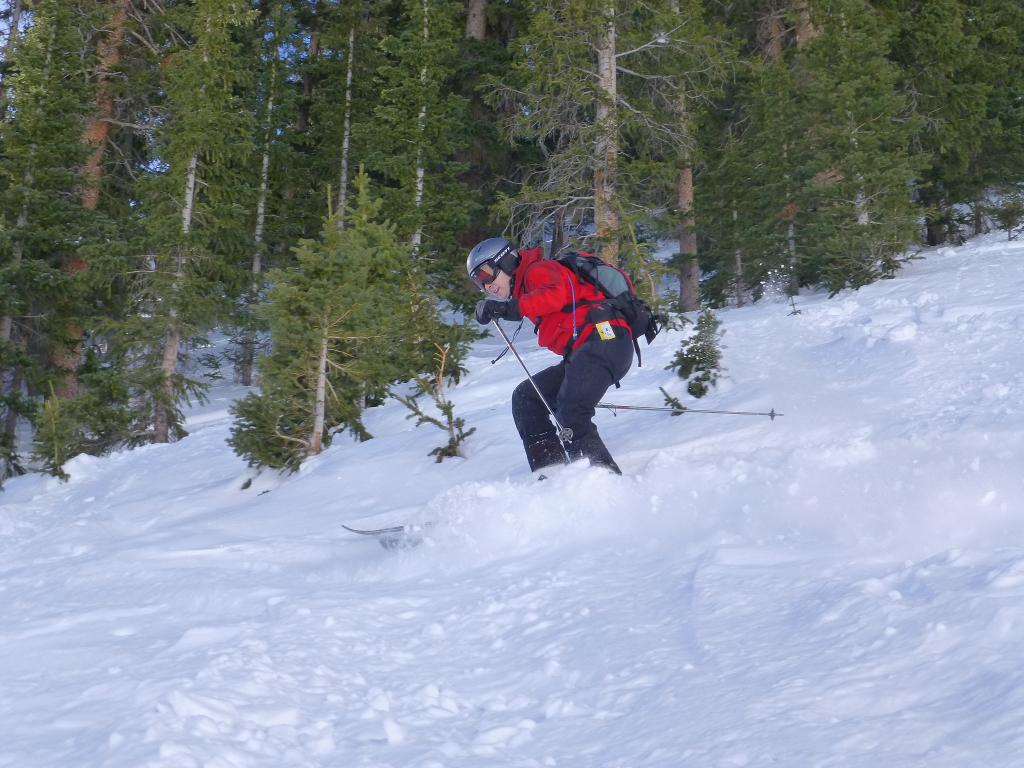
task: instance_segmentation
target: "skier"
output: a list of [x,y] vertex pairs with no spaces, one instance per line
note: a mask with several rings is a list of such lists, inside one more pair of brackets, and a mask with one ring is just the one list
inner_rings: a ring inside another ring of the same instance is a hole
[[484,326],[496,318],[516,321],[526,317],[535,324],[539,344],[563,358],[560,362],[532,376],[534,381],[566,433],[560,438],[549,416],[549,410],[528,379],[519,384],[512,395],[512,412],[531,470],[585,458],[593,465],[621,474],[592,421],[598,403],[612,384],[617,385],[631,367],[634,349],[630,326],[621,316],[600,306],[605,297],[593,287],[557,261],[544,259],[542,247],[519,250],[504,238],[491,238],[478,243],[467,256],[467,272],[476,285],[490,296],[478,302],[474,318]]

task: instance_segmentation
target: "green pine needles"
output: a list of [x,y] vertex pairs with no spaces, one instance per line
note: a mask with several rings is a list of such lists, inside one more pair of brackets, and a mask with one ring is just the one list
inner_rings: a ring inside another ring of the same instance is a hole
[[34,424],[41,400],[62,375],[52,362],[57,350],[65,345],[68,325],[74,318],[80,321],[90,308],[66,266],[79,259],[83,248],[100,240],[98,217],[78,204],[79,169],[89,154],[82,135],[93,92],[87,73],[96,60],[82,36],[99,14],[96,0],[41,0],[31,8],[32,24],[14,46],[14,55],[4,65],[3,93],[0,99],[7,105],[0,117],[0,479],[25,470],[15,443],[20,419]]
[[723,333],[719,330],[720,322],[711,309],[705,309],[698,317],[693,334],[685,340],[666,369],[676,371],[680,378],[687,380],[687,393],[696,398],[704,397],[715,385],[721,372],[721,360],[722,354],[720,340]]
[[133,395],[146,385],[137,378],[143,372],[129,370],[125,362],[109,355],[103,358],[90,348],[79,372],[80,391],[72,398],[49,397],[39,409],[32,454],[35,461],[45,472],[64,478],[63,463],[78,454],[101,455],[117,448],[138,446],[148,441],[151,413]]
[[360,419],[366,405],[382,401],[393,382],[412,378],[432,366],[426,342],[437,338],[441,325],[431,304],[414,291],[409,246],[400,242],[394,225],[379,219],[381,202],[370,194],[368,177],[363,173],[355,180],[356,196],[341,230],[334,215],[326,220],[318,240],[302,240],[295,249],[296,266],[269,272],[270,288],[263,310],[271,335],[273,350],[258,362],[261,393],[251,393],[232,409],[237,420],[228,443],[253,466],[267,466],[295,471],[305,458],[320,453],[336,433],[346,429],[359,440],[371,437]]
[[[436,426],[447,434],[448,440],[446,444],[434,448],[428,455],[435,456],[438,464],[446,458],[463,457],[462,445],[468,437],[475,432],[475,428],[465,429],[465,419],[454,416],[454,403],[445,395],[446,371],[449,355],[452,350],[452,344],[434,344],[437,351],[435,355],[436,368],[431,376],[421,375],[414,380],[418,391],[409,396],[392,395],[400,402],[408,408],[411,412],[407,418],[417,418],[416,425],[429,424]],[[422,395],[429,395],[440,414],[440,418],[425,412],[417,399]]]
[[1014,186],[1007,190],[998,203],[991,206],[988,210],[998,228],[1006,232],[1008,240],[1016,240],[1024,231],[1024,189],[1018,186]]

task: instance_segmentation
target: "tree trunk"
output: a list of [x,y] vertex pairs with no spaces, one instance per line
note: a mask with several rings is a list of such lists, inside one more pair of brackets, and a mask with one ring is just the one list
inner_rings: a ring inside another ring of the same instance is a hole
[[353,78],[354,60],[355,27],[353,25],[349,35],[349,46],[347,60],[345,104],[343,124],[341,169],[338,188],[338,194],[336,208],[338,230],[344,230],[347,201],[347,193],[349,181],[349,171],[351,135],[352,82]]
[[[26,472],[17,460],[17,427],[20,417],[16,408],[8,407],[3,415],[2,430],[0,434],[0,447],[7,449],[9,459],[0,469],[0,481]],[[24,386],[25,373],[22,369],[14,369],[8,391],[8,395],[15,396],[20,394]]]
[[598,86],[600,94],[596,112],[599,136],[596,149],[594,181],[595,223],[600,244],[600,257],[610,263],[617,263],[619,254],[618,237],[620,219],[615,198],[616,194],[618,145],[617,92],[615,5],[614,0],[606,0],[605,11],[604,33],[598,51]]
[[[783,210],[792,209],[787,226],[788,268],[789,272],[787,291],[790,295],[797,295],[799,286],[799,281],[797,273],[796,228],[792,217],[796,215],[798,208],[793,201],[794,197],[790,182],[791,178],[787,168],[785,175],[787,196],[790,201]],[[784,31],[781,18],[781,11],[777,8],[773,7],[771,14],[767,20],[767,30],[765,35],[764,52],[770,62],[777,63],[782,60],[783,52]],[[784,160],[788,161],[788,145],[784,144],[782,150]]]
[[[20,234],[28,224],[29,216],[27,192],[21,210],[16,220],[16,230],[20,235],[12,239],[12,260],[15,265],[22,261],[24,253],[24,245]],[[0,318],[0,348],[8,346],[15,341],[15,332],[12,315],[5,315]],[[22,374],[16,362],[12,366],[12,381],[19,381]],[[30,171],[26,171],[24,177],[24,184],[27,191],[33,183],[33,177]],[[0,367],[0,391],[6,383],[7,371]],[[7,408],[7,415],[10,416],[13,412],[13,408]],[[15,422],[17,417],[15,413]]]
[[[314,28],[311,32],[307,60],[307,71],[303,74],[302,83],[302,97],[300,101],[296,118],[296,130],[303,133],[308,127],[310,110],[313,102],[315,86],[315,80],[308,67],[318,58],[320,41],[320,31]],[[314,17],[314,25],[318,24],[318,17]]]
[[[175,401],[174,378],[176,374],[178,354],[181,341],[181,330],[177,312],[172,303],[169,313],[170,326],[164,341],[164,348],[161,365],[162,381],[162,396],[157,398],[154,411],[154,430],[153,443],[168,443],[170,431],[170,416]],[[198,155],[194,153],[190,159],[186,179],[181,231],[183,240],[182,247],[187,249],[187,242],[191,229],[197,179]],[[182,280],[187,259],[185,250],[179,250],[176,259],[175,282]]]
[[[787,225],[788,271],[789,269],[787,292],[791,295],[797,295],[799,291],[798,262],[795,218],[799,210],[799,205],[794,202],[789,202],[783,209],[786,213]],[[784,176],[786,184],[787,197],[792,201],[795,197],[791,176],[788,169],[788,143],[783,143],[782,154],[786,169]]]
[[973,224],[974,235],[987,234],[989,231],[985,217],[985,204],[984,200],[979,198],[975,200],[972,206]]
[[679,235],[680,268],[679,273],[679,305],[682,312],[694,311],[700,309],[700,288],[699,281],[700,273],[698,261],[697,237],[693,212],[694,198],[693,166],[688,164],[680,168],[677,185],[677,203],[681,220]]
[[173,310],[172,313],[172,325],[165,338],[161,367],[163,377],[162,392],[155,405],[154,412],[154,428],[153,443],[165,443],[169,442],[171,413],[174,402],[174,392],[173,377],[176,371],[178,351],[180,346],[181,334]]
[[[186,178],[186,182],[184,204],[182,210],[182,217],[181,234],[187,237],[191,233],[193,212],[195,200],[195,193],[197,180],[198,158],[198,154],[193,154],[190,159]],[[178,274],[180,275],[184,262],[183,258],[179,256],[178,265]]]
[[744,283],[741,276],[743,269],[742,249],[737,248],[735,252],[735,259],[734,268],[736,275],[734,282],[734,296],[737,309],[745,306],[746,300]]
[[[13,326],[13,318],[8,315],[4,315],[0,320],[0,346],[4,346],[12,340]],[[0,387],[2,387],[4,374],[4,370],[0,368]]]
[[[12,260],[16,264],[22,261],[24,252],[24,245],[20,235],[21,231],[27,227],[29,216],[27,192],[22,207],[16,220],[16,231],[18,235],[12,239]],[[12,340],[13,329],[13,317],[5,315],[0,320],[0,345]],[[24,176],[25,190],[29,189],[33,181],[33,177],[30,171],[26,171]],[[0,370],[0,379],[2,379],[2,370]]]
[[[422,150],[418,150],[418,154],[415,187],[415,198],[414,203],[417,214],[421,211],[425,187],[425,170],[422,159]],[[423,226],[419,216],[417,216],[417,224],[412,237],[411,243],[413,258],[418,257],[422,243],[423,233]],[[425,120],[426,112],[426,105],[421,108],[420,117],[421,122]]]
[[790,295],[797,295],[799,291],[798,260],[796,237],[796,230],[794,222],[790,219],[787,229],[787,237],[789,253],[789,291]]
[[[425,102],[421,106],[417,121],[417,153],[414,204],[416,219],[416,225],[411,242],[412,255],[414,259],[418,257],[422,243],[423,229],[421,213],[425,188],[425,171],[423,155],[423,144],[426,126],[427,106]],[[429,41],[429,0],[422,0],[423,12],[423,37],[425,41]],[[426,84],[428,72],[425,64],[421,70],[420,78],[421,84]]]
[[114,107],[109,78],[112,70],[121,63],[121,48],[124,38],[128,12],[131,6],[131,0],[117,0],[106,35],[96,44],[98,57],[96,109],[84,132],[83,142],[93,148],[83,170],[82,206],[88,210],[97,210],[102,177],[102,162],[109,134],[110,120],[114,115]]
[[[16,220],[15,234],[11,239],[12,259],[15,264],[21,262],[24,256],[24,231],[29,221],[29,192],[34,182],[32,167],[37,147],[33,144],[30,151],[28,166],[23,175],[25,193],[22,199],[22,205]],[[4,346],[13,341],[15,332],[13,324],[13,316],[5,315],[0,318],[0,346]],[[56,31],[53,29],[47,49],[44,71],[44,82],[48,80],[51,63]],[[5,55],[12,46],[11,42],[17,30],[13,25],[5,49]],[[18,382],[23,374],[15,363],[13,367],[13,380]],[[3,386],[7,373],[4,369],[0,367],[0,387]],[[17,414],[13,414],[13,409],[8,408],[6,416],[17,421]],[[20,1],[13,10],[20,16],[22,6]],[[6,120],[6,106],[0,114]],[[7,88],[2,88],[0,93],[5,92]]]
[[466,38],[481,41],[486,40],[486,28],[487,0],[467,0],[466,5],[466,25],[465,34]]
[[[82,183],[81,204],[86,211],[94,211],[98,208],[103,172],[103,161],[110,128],[110,121],[114,116],[114,106],[109,79],[111,71],[121,62],[121,50],[131,0],[117,0],[106,34],[97,42],[98,67],[96,71],[97,87],[95,110],[83,133],[83,143],[93,148],[82,170]],[[49,356],[49,363],[59,375],[55,384],[54,396],[60,399],[70,399],[79,393],[77,369],[80,362],[83,328],[76,322],[72,321],[65,327],[65,337],[52,346]],[[85,271],[88,265],[78,253],[62,256],[62,271],[73,276]]]
[[[745,304],[746,285],[743,279],[743,253],[741,248],[737,247],[735,251],[734,272],[735,272],[734,283],[734,294],[737,307],[743,307]],[[737,232],[739,215],[737,209],[733,208],[732,212],[733,226],[733,230]]]
[[[267,143],[264,148],[261,166],[261,179],[257,204],[256,219],[254,229],[254,242],[255,246],[252,262],[252,273],[255,279],[262,271],[262,247],[265,225],[267,200],[269,188],[270,146],[270,132],[268,124],[266,133]],[[271,97],[268,103],[268,115],[273,107],[273,98]],[[253,289],[257,291],[258,287],[254,280]]]
[[[697,233],[694,212],[694,179],[692,161],[689,151],[684,148],[680,162],[677,184],[677,198],[676,202],[680,220],[678,236],[680,260],[679,275],[679,307],[682,312],[694,311],[700,309],[700,295]],[[690,140],[689,113],[685,94],[681,87],[676,106],[676,120],[682,133]]]
[[761,19],[759,27],[760,47],[766,58],[770,61],[775,62],[780,60],[783,52],[784,30],[781,17],[781,12],[773,6],[766,16]]
[[318,364],[314,421],[313,427],[309,442],[307,456],[317,455],[321,452],[326,410],[326,391],[328,364],[328,349],[329,343],[326,318],[322,337],[320,354]]
[[[255,305],[258,299],[262,269],[263,244],[269,183],[269,173],[271,156],[274,98],[276,88],[277,62],[276,50],[271,52],[275,57],[272,65],[263,130],[263,138],[264,142],[261,165],[260,184],[257,202],[254,230],[254,247],[251,265],[252,278],[249,296],[249,308]],[[251,386],[255,358],[256,332],[255,328],[249,327],[245,329],[241,345],[241,353],[238,365],[238,381],[244,386]]]
[[926,243],[930,246],[937,246],[945,243],[947,235],[945,222],[940,219],[936,220],[928,219],[926,223]]
[[[4,46],[3,55],[3,63],[8,64],[11,60],[15,42],[18,36],[18,31],[23,4],[21,0],[13,0],[10,12],[10,22],[7,39]],[[6,121],[7,103],[7,91],[6,76],[0,76],[0,118],[0,122]]]
[[[273,108],[273,95],[268,98],[267,114],[268,114],[261,168],[261,179],[257,203],[254,231],[254,247],[251,265],[252,278],[249,295],[249,308],[255,305],[258,300],[260,285],[260,276],[262,272],[263,236],[265,226],[266,206],[269,186],[270,140],[269,116]],[[256,331],[254,327],[247,327],[244,332],[238,370],[238,382],[244,386],[251,386],[255,359]]]
[[[552,239],[550,244],[549,255],[550,258],[556,258],[565,243],[565,208],[559,208],[555,212],[552,224]],[[540,237],[543,237],[543,229]]]
[[[48,361],[55,375],[53,396],[59,399],[71,399],[79,393],[78,367],[81,360],[82,340],[84,331],[80,323],[74,320],[69,320],[64,328],[64,337],[51,339],[51,344],[48,355]],[[85,271],[87,264],[79,253],[61,255],[61,269],[65,274],[73,276]]]
[[867,207],[866,196],[862,190],[859,190],[855,193],[854,202],[857,224],[863,226],[867,226],[871,222],[870,217],[870,213]]
[[797,21],[795,33],[796,46],[798,50],[804,47],[807,43],[819,34],[812,21],[808,0],[796,0],[795,5],[795,9],[797,13]]

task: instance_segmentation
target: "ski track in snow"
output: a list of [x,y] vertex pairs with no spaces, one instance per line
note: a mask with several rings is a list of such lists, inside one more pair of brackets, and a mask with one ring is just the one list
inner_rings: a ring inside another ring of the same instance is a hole
[[[515,361],[490,365],[499,345],[492,339],[475,346],[464,382],[452,392],[457,412],[475,427],[467,459],[436,464],[426,455],[440,437],[412,426],[398,406],[375,408],[366,421],[376,439],[357,445],[343,438],[287,479],[266,472],[240,491],[250,473],[225,445],[236,387],[215,388],[212,402],[191,412],[187,440],[69,462],[69,483],[33,475],[8,482],[0,505],[0,767],[119,768],[597,766],[640,768],[688,766],[954,767],[1019,765],[1024,751],[1024,528],[1021,523],[1024,390],[1024,246],[990,237],[928,253],[897,277],[835,298],[801,297],[797,316],[782,302],[723,312],[725,379],[697,408],[780,411],[780,419],[600,413],[600,429],[628,474],[620,478],[573,465],[538,484],[525,471],[506,402],[519,377]],[[658,385],[682,395],[682,383],[665,367],[681,337],[669,333],[607,400],[656,406]],[[417,549],[388,554],[338,523],[438,522]],[[519,345],[533,370],[553,361],[528,339]]]

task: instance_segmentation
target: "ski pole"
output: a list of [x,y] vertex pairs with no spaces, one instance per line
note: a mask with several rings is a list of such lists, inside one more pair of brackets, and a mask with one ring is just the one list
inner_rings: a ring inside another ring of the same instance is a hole
[[500,325],[496,318],[492,322],[505,342],[508,348],[514,355],[524,370],[531,384],[550,415],[553,422],[556,428],[558,438],[565,451],[567,443],[571,441],[573,436],[573,432],[571,428],[563,427],[558,420],[553,410],[546,399],[520,355],[513,345],[511,341]]
[[661,411],[670,412],[674,414],[697,413],[739,415],[758,416],[768,416],[773,422],[776,417],[784,416],[784,414],[776,412],[774,408],[767,412],[755,412],[720,410],[715,410],[668,407],[637,406],[619,405],[603,403],[597,403],[596,407],[609,409],[613,411],[622,410],[657,411]]

